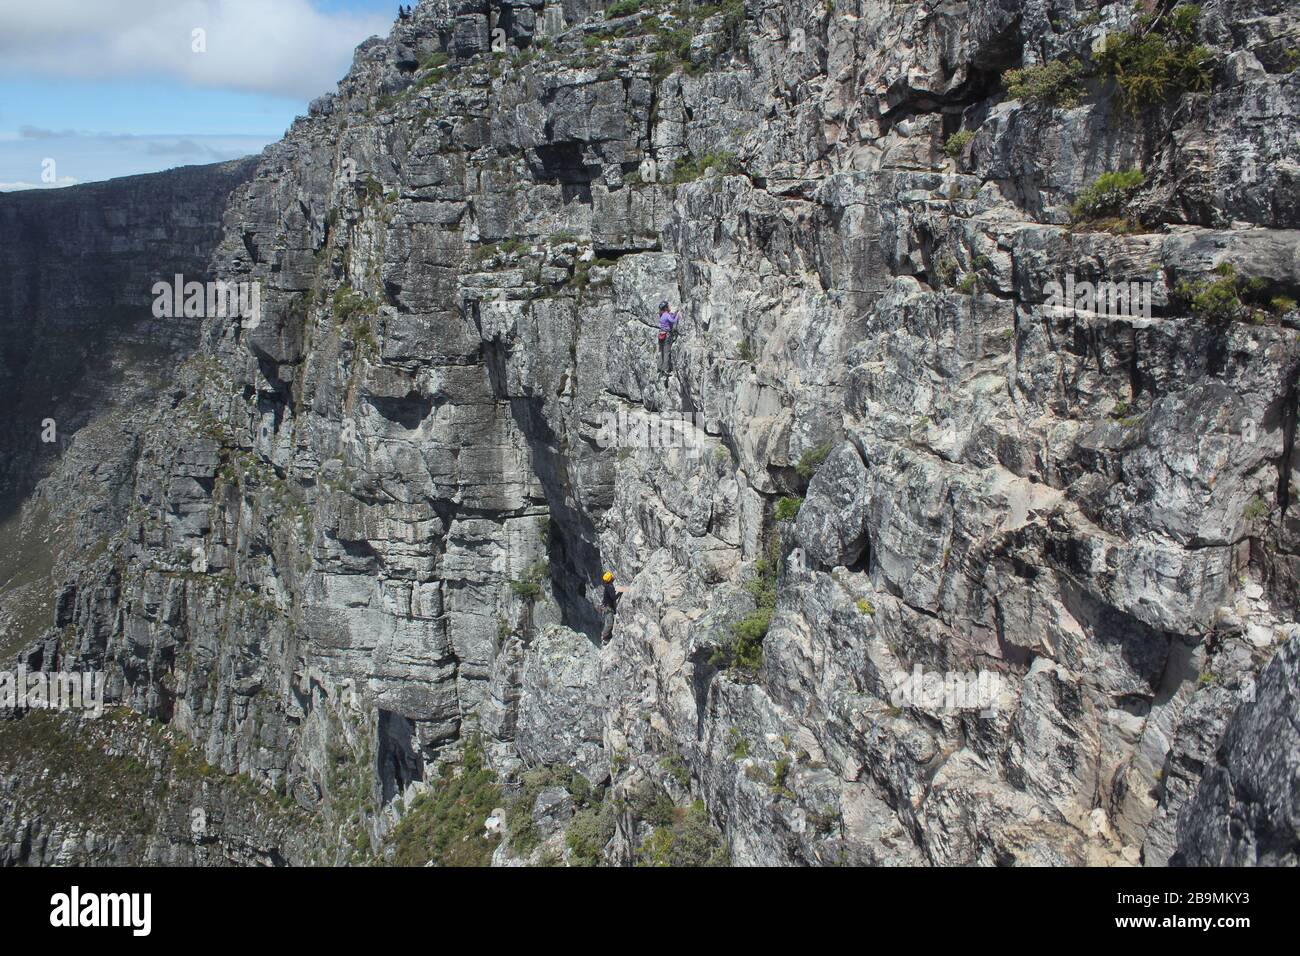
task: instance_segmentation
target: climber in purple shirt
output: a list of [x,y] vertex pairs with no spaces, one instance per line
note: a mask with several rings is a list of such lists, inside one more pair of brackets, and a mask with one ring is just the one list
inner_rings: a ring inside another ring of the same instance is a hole
[[664,301],[659,304],[658,332],[659,352],[659,371],[666,374],[671,373],[671,344],[679,319],[679,315],[670,311],[668,302]]

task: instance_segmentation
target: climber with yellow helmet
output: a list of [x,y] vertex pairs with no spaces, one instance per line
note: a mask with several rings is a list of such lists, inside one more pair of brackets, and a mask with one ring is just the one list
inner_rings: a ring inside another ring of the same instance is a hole
[[608,570],[602,575],[603,593],[601,604],[603,611],[604,619],[601,638],[602,644],[608,641],[612,634],[617,604],[625,588],[614,586],[614,574]]

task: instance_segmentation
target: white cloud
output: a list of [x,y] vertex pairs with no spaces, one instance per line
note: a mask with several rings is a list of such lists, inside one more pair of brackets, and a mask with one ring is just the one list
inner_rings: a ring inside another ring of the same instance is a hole
[[36,183],[22,182],[6,182],[0,181],[0,192],[4,192],[34,189],[41,189],[60,188],[78,184],[79,181],[71,177],[60,177],[57,182],[51,183],[40,182]]
[[[271,135],[211,134],[140,135],[130,134],[63,133],[51,135],[45,130],[29,129],[26,136],[0,136],[0,191],[73,184],[157,171],[183,165],[217,162],[256,154],[277,137]],[[43,181],[56,176],[54,185]]]
[[[332,90],[349,65],[356,45],[372,34],[387,35],[392,17],[376,14],[361,16],[317,11],[307,0],[95,0],[0,0],[0,71],[11,76],[104,79],[163,77],[202,87],[243,90],[307,99]],[[194,52],[196,28],[205,31],[206,52]]]

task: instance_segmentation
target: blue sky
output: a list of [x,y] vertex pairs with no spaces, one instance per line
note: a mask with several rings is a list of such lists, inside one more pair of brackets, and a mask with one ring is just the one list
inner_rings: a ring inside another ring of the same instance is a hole
[[332,91],[351,63],[353,47],[372,34],[388,34],[398,3],[382,0],[0,0],[0,190],[60,186],[249,155],[278,139],[314,96]]

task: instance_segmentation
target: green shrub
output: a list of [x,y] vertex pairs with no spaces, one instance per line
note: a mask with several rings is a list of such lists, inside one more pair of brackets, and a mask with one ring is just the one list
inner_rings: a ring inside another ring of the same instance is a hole
[[1182,93],[1204,91],[1210,87],[1213,75],[1212,53],[1208,48],[1194,43],[1201,9],[1185,3],[1169,11],[1144,14],[1138,17],[1133,30],[1108,36],[1104,50],[1096,58],[1104,73],[1114,78],[1119,87],[1121,105],[1129,112],[1134,114]]
[[686,788],[690,786],[690,772],[685,760],[679,753],[673,753],[661,759],[659,766],[670,774],[680,787]]
[[1214,268],[1212,277],[1181,281],[1176,288],[1176,294],[1195,318],[1212,323],[1252,320],[1261,324],[1272,320],[1279,311],[1276,306],[1277,297],[1270,301],[1267,297],[1267,281],[1260,278],[1246,280],[1238,276],[1232,263],[1224,262]]
[[714,151],[697,158],[692,156],[682,157],[675,165],[670,182],[674,184],[681,184],[693,181],[704,175],[710,170],[715,169],[722,175],[730,175],[739,171],[739,165],[734,154],[726,151]]
[[550,574],[549,563],[544,559],[540,559],[528,567],[520,578],[510,580],[510,587],[515,594],[530,602],[538,599],[542,594],[542,586],[549,578]]
[[793,521],[796,517],[802,504],[804,499],[800,497],[783,497],[778,500],[775,510],[775,520],[783,522]]
[[533,809],[540,792],[547,787],[568,784],[567,768],[540,767],[524,772],[521,777],[522,788],[519,794],[506,808],[506,828],[510,848],[517,856],[527,856],[541,844],[542,837],[532,816]]
[[596,806],[580,811],[575,814],[566,831],[566,842],[570,851],[570,863],[575,866],[594,867],[604,862],[604,849],[614,835],[616,827],[614,811],[610,803],[604,802]]
[[418,797],[385,841],[394,848],[393,865],[411,867],[433,863],[439,866],[488,866],[499,838],[485,834],[484,821],[499,803],[501,793],[494,774],[484,765],[481,741],[476,736],[467,742],[459,771],[453,765],[445,765],[436,784],[430,790]]
[[750,676],[757,674],[762,664],[762,644],[769,629],[777,598],[777,577],[779,569],[779,542],[774,539],[769,549],[769,556],[755,562],[756,576],[746,583],[745,587],[755,601],[755,608],[731,625],[727,643],[714,650],[709,661],[715,665],[726,667],[735,673]]
[[746,19],[746,12],[744,0],[723,0],[717,6],[717,11],[723,14],[722,34],[723,40],[721,47],[714,52],[718,55],[731,50],[746,52],[747,44],[743,37],[744,26]]
[[419,68],[421,75],[414,85],[414,90],[419,90],[441,81],[447,75],[450,58],[449,54],[439,51],[431,54],[420,63]]
[[973,273],[967,273],[957,285],[957,289],[961,294],[970,296],[975,294],[978,289],[978,279],[977,274]]
[[411,92],[416,92],[427,88],[442,81],[448,75],[448,71],[444,68],[436,68],[422,74],[411,87]]
[[1068,108],[1078,105],[1084,95],[1078,81],[1082,66],[1076,61],[1066,62],[1055,60],[1046,63],[1006,71],[1003,75],[1003,82],[1010,97],[1029,103]]
[[1235,268],[1229,263],[1222,263],[1215,271],[1218,277],[1183,281],[1177,288],[1178,295],[1185,300],[1192,315],[1204,321],[1220,323],[1238,320],[1244,317],[1244,310],[1237,287]]
[[777,580],[780,560],[779,541],[774,538],[769,545],[768,556],[755,562],[756,577],[746,583],[745,587],[760,608],[775,608],[777,596]]
[[774,763],[771,788],[775,792],[784,796],[792,796],[791,792],[785,787],[791,765],[789,757],[783,756]]
[[343,283],[338,287],[333,296],[333,311],[336,318],[342,322],[348,322],[358,317],[377,314],[379,307],[377,301],[373,298],[353,290],[348,283]]
[[945,256],[934,266],[935,276],[939,288],[949,288],[955,284],[958,270],[957,260],[950,256]]
[[675,807],[671,798],[663,788],[651,781],[643,779],[629,794],[628,799],[627,810],[636,821],[645,821],[657,827],[670,826],[675,818]]
[[732,742],[732,760],[741,760],[746,759],[749,755],[749,741],[735,728],[731,728],[730,735]]
[[1243,516],[1249,521],[1253,522],[1268,515],[1271,511],[1271,507],[1263,497],[1256,495],[1247,505],[1243,512]]
[[684,28],[677,28],[661,27],[656,36],[655,50],[666,58],[675,59],[679,61],[689,61],[690,47],[692,37],[691,30]]
[[620,0],[607,8],[604,13],[605,20],[611,20],[629,16],[639,11],[642,5],[642,0]]
[[762,643],[769,629],[773,611],[769,608],[759,608],[748,614],[732,628],[730,650],[728,663],[731,668],[744,673],[755,674],[762,668]]
[[952,134],[947,140],[944,145],[944,151],[947,156],[954,159],[962,154],[975,135],[974,131],[966,130],[962,130]]
[[[651,71],[653,79],[661,80],[679,67],[685,67],[688,72],[696,74],[707,69],[726,53],[733,51],[746,52],[747,44],[744,35],[746,13],[744,0],[723,0],[717,3],[706,3],[693,7],[682,5],[675,11],[679,20],[685,20],[686,24],[679,27],[660,26],[657,31],[654,49],[657,53]],[[717,14],[722,14],[722,24],[708,58],[696,64],[691,64],[691,42],[696,32],[696,25]],[[654,23],[650,19],[642,23]]]
[[729,865],[728,855],[720,833],[711,825],[706,807],[702,801],[697,800],[688,808],[676,808],[671,822],[657,828],[641,846],[638,865],[660,867],[717,867]]
[[833,443],[828,442],[812,449],[806,450],[801,456],[795,467],[797,473],[806,480],[811,479],[813,473],[825,460],[833,449]]
[[1145,177],[1141,170],[1127,170],[1104,173],[1093,183],[1085,188],[1071,207],[1071,217],[1077,223],[1092,222],[1112,217],[1120,217],[1125,211],[1134,194],[1145,183]]
[[475,248],[472,255],[473,260],[477,263],[482,263],[499,254],[512,255],[522,252],[528,247],[528,243],[518,238],[513,238],[494,243],[488,243]]

